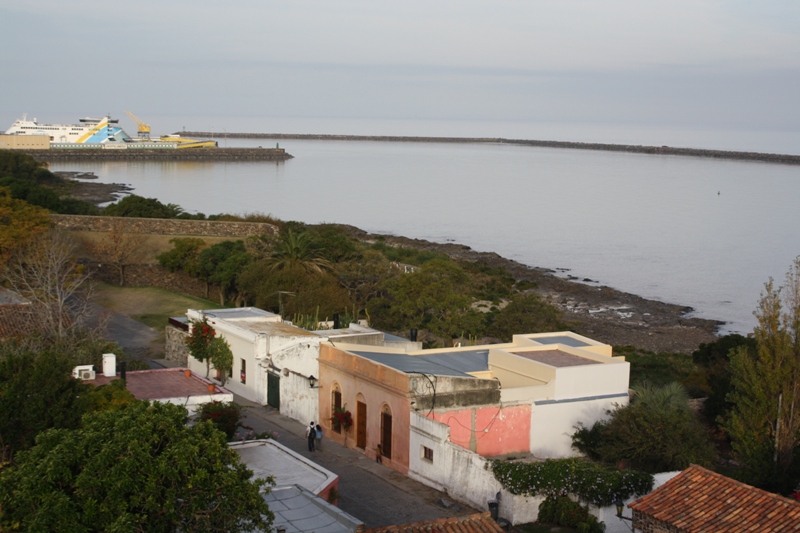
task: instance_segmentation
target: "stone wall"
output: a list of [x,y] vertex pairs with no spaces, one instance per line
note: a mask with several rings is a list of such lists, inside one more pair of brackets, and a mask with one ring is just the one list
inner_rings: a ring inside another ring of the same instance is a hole
[[189,352],[185,342],[187,336],[187,332],[168,324],[165,328],[166,339],[165,344],[165,359],[179,363],[182,366],[187,367],[188,363],[188,358]]
[[111,149],[58,149],[36,150],[19,150],[42,162],[79,161],[232,161],[283,161],[294,157],[279,148],[209,148],[207,149],[156,149],[152,150],[138,149],[115,150]]
[[250,222],[171,219],[136,218],[132,217],[116,217],[73,215],[51,215],[51,219],[57,228],[69,231],[79,231],[110,232],[121,224],[123,233],[134,233],[168,235],[189,235],[231,237],[243,237],[266,234],[277,235],[279,228],[273,224]]

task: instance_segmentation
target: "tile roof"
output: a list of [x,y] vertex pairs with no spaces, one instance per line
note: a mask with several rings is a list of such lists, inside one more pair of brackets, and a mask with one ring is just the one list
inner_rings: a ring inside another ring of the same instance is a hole
[[505,533],[503,529],[492,519],[489,512],[485,512],[462,517],[442,518],[435,520],[418,522],[402,525],[386,526],[367,530],[363,533]]
[[745,532],[770,533],[800,531],[800,502],[761,490],[695,465],[691,466],[653,491],[628,505],[631,509],[688,533],[741,533]]
[[[178,397],[207,396],[210,392],[207,386],[212,383],[193,373],[187,378],[184,373],[185,368],[170,368],[166,369],[135,371],[128,371],[126,377],[126,388],[132,393],[135,398],[142,400],[161,400]],[[86,382],[98,386],[109,384],[113,380],[118,378],[119,374],[114,377],[107,377],[98,373],[95,380]],[[216,385],[213,394],[228,391]]]

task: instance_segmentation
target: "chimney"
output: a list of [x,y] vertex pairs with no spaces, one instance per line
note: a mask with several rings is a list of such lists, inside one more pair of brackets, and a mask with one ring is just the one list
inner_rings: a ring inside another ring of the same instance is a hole
[[124,361],[120,363],[120,376],[122,380],[126,380],[126,371],[127,363]]
[[417,340],[417,330],[418,329],[414,328],[410,330],[410,339],[412,342],[416,342]]
[[102,354],[103,368],[103,375],[106,377],[116,377],[116,355],[112,353]]
[[333,316],[333,329],[340,329],[340,316],[338,313],[334,313]]

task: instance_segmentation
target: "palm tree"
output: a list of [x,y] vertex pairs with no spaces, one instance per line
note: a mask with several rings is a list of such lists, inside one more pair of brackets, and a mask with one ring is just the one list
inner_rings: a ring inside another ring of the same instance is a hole
[[299,268],[311,273],[321,273],[332,268],[331,263],[322,257],[310,233],[306,232],[296,234],[290,229],[286,229],[281,235],[267,261],[272,270]]

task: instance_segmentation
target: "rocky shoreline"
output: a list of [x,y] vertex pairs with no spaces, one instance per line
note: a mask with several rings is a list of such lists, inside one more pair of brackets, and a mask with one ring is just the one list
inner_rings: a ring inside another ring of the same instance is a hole
[[[528,266],[491,252],[476,252],[467,246],[453,243],[438,243],[399,236],[371,234],[353,226],[345,226],[353,237],[366,242],[373,242],[380,238],[387,244],[440,252],[457,259],[483,262],[493,266],[505,267],[518,281],[524,279],[533,282],[541,294],[563,311],[565,320],[577,331],[602,342],[618,346],[631,345],[644,350],[690,353],[702,343],[712,342],[717,338],[716,331],[724,322],[688,317],[693,308],[648,299],[601,285],[589,280],[566,279],[553,270]],[[94,177],[90,173],[70,172],[56,173],[74,182],[71,196],[96,204],[117,200],[120,194],[129,192],[133,189],[123,184],[106,184],[83,181]]]
[[438,243],[398,236],[379,235],[371,234],[357,228],[348,226],[351,235],[366,242],[373,242],[380,238],[387,244],[440,252],[458,259],[483,262],[493,266],[505,267],[517,280],[525,279],[535,283],[538,291],[563,312],[565,320],[579,332],[597,340],[617,346],[631,345],[644,350],[691,353],[702,343],[712,342],[717,339],[716,330],[725,322],[689,317],[693,308],[647,299],[589,281],[579,281],[558,276],[554,270],[532,267],[504,258],[493,252],[477,252],[464,245],[449,243]]

